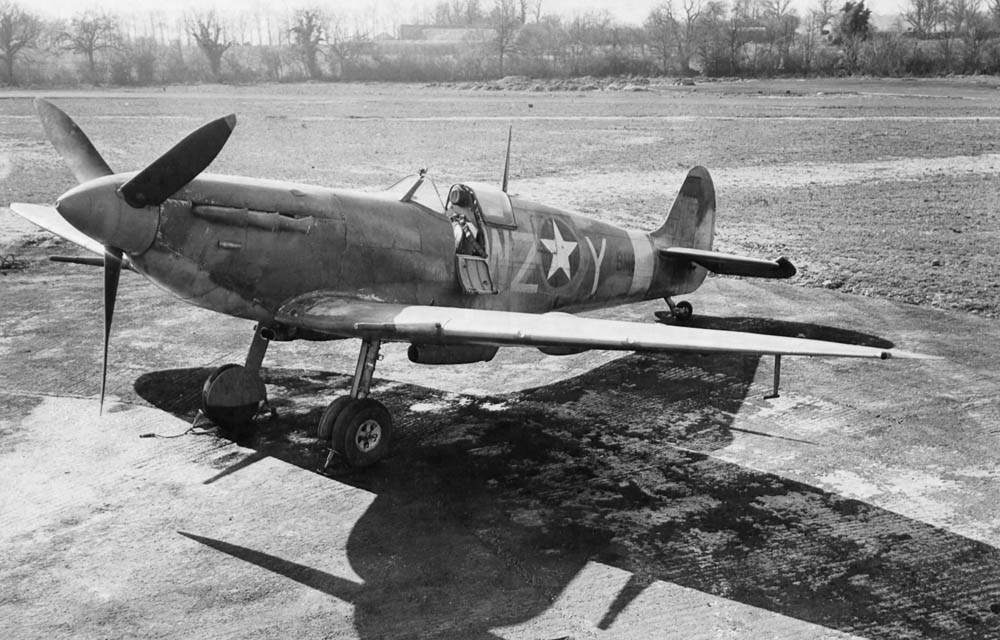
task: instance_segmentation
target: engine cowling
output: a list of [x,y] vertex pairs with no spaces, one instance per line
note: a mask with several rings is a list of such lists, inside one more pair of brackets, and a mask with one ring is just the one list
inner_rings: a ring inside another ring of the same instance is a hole
[[407,352],[410,360],[415,363],[430,365],[443,365],[468,364],[478,362],[487,362],[492,360],[499,348],[492,346],[466,345],[443,345],[411,344]]

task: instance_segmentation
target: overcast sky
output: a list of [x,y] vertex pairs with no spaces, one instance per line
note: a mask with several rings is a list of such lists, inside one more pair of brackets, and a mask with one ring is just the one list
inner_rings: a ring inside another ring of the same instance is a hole
[[[22,6],[45,15],[69,17],[87,8],[102,8],[118,13],[144,13],[153,12],[181,14],[194,8],[201,10],[213,7],[223,13],[253,12],[263,7],[279,13],[286,9],[290,12],[298,7],[317,6],[336,14],[370,24],[374,18],[381,23],[404,24],[436,4],[436,0],[204,0],[197,2],[190,0],[20,0]],[[639,24],[660,0],[542,0],[542,13],[553,13],[566,16],[598,10],[606,10],[621,21]],[[877,14],[898,14],[907,0],[867,0],[865,4]],[[815,0],[792,0],[801,15],[817,4]],[[482,7],[492,6],[492,0],[482,0]]]

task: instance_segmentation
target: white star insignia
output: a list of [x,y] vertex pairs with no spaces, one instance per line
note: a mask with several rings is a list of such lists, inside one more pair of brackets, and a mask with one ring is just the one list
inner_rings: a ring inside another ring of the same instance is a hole
[[541,243],[552,255],[549,270],[547,275],[547,279],[551,279],[559,270],[563,271],[568,279],[572,279],[570,263],[570,257],[577,249],[578,243],[564,240],[561,234],[557,224],[554,219],[552,222],[554,238],[552,239],[540,238]]

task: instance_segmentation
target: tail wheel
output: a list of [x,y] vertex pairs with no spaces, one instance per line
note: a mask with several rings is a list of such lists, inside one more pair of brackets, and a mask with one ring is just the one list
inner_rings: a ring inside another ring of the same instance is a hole
[[675,318],[679,321],[687,321],[691,319],[693,315],[693,306],[687,301],[682,301],[677,303],[674,312]]
[[331,440],[333,449],[342,454],[351,467],[366,467],[376,463],[388,453],[393,433],[393,425],[391,416],[385,406],[371,398],[350,400],[341,410],[333,425]]

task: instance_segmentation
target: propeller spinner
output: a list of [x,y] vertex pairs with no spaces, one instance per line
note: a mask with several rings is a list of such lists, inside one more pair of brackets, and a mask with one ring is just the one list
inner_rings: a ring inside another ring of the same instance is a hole
[[36,98],[35,106],[48,138],[67,163],[80,184],[62,195],[55,205],[59,214],[80,231],[101,243],[104,249],[104,337],[100,405],[102,414],[106,388],[109,339],[121,270],[125,253],[141,254],[152,245],[159,223],[159,205],[190,182],[212,162],[226,143],[236,123],[236,116],[232,115],[212,121],[193,132],[128,181],[122,184],[81,129],[68,115],[46,100]]

